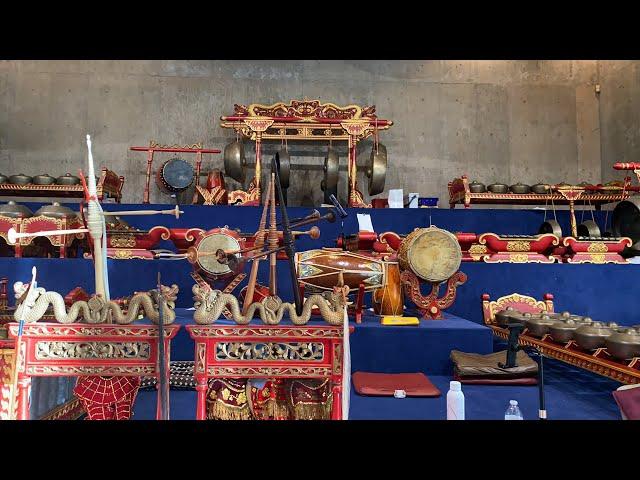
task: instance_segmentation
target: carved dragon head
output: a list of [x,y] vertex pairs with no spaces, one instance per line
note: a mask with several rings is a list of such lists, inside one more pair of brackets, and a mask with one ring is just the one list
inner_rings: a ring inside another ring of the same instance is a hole
[[324,293],[325,298],[329,301],[336,311],[342,310],[348,303],[349,286],[334,286],[332,291]]

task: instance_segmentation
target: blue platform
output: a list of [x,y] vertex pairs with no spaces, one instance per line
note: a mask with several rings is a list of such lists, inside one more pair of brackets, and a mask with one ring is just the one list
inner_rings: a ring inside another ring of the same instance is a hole
[[[492,351],[491,333],[482,324],[481,295],[488,292],[493,299],[515,292],[539,298],[546,293],[554,293],[556,309],[588,315],[597,320],[614,321],[622,325],[640,324],[637,303],[640,293],[638,265],[501,264],[463,263],[461,269],[469,278],[459,289],[456,301],[442,322],[423,321],[419,327],[400,327],[380,326],[376,317],[366,316],[363,324],[357,326],[351,337],[352,371],[403,372],[423,371],[446,394],[452,369],[448,357],[451,349],[488,353]],[[402,234],[430,224],[455,232],[535,234],[546,216],[543,210],[460,209],[350,209],[343,226],[346,235],[357,231],[356,213],[370,213],[376,232],[393,231]],[[617,383],[554,361],[548,361],[547,390],[550,418],[612,419],[620,416],[611,395]],[[180,291],[176,307],[192,306],[192,266],[186,261],[109,260],[108,265],[112,297],[129,295],[134,291],[153,289],[159,271],[164,284],[178,284]],[[0,258],[0,276],[7,276],[11,282],[29,280],[32,265],[38,266],[39,286],[65,294],[77,285],[93,292],[93,262],[82,259],[26,259]],[[132,225],[145,230],[156,225],[179,228],[194,227],[208,229],[227,225],[246,233],[255,231],[262,210],[257,207],[183,206],[185,213],[179,220],[170,216],[132,217],[125,219]],[[466,386],[468,419],[501,419],[509,399],[519,399],[526,419],[537,416],[537,388],[531,387]],[[444,419],[444,398],[428,399],[361,398],[352,392],[351,418]],[[295,243],[298,251],[335,245],[342,228],[339,222],[319,224],[322,234],[318,241],[303,237]],[[195,418],[195,392],[172,391],[172,418]],[[193,360],[193,343],[183,329],[172,344],[172,360]],[[135,408],[135,418],[155,418],[155,392],[141,392]],[[278,262],[278,292],[285,301],[292,301],[292,290],[286,262]],[[156,209],[171,207],[168,205],[125,205],[105,204],[105,210]],[[605,212],[594,212],[602,231],[611,219]],[[559,210],[557,218],[565,231],[569,229],[568,213]],[[268,262],[261,262],[259,280],[265,284],[268,277]],[[310,208],[289,208],[291,218],[309,214]],[[190,323],[191,312],[179,311],[178,323]],[[167,241],[156,247],[174,249],[173,244]],[[40,205],[29,204],[34,211]]]

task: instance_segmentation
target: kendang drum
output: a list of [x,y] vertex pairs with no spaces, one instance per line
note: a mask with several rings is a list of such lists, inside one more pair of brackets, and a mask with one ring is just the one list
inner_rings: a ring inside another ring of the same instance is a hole
[[459,270],[462,258],[462,252],[456,236],[449,232],[432,226],[428,228],[418,228],[404,238],[398,250],[398,262],[402,270],[410,270],[418,277],[429,282],[438,283],[446,281]]
[[168,194],[173,194],[182,192],[188,189],[193,183],[195,170],[191,164],[179,158],[173,158],[163,163],[156,173],[156,183],[161,191]]
[[398,262],[387,262],[384,263],[385,273],[385,283],[383,287],[374,291],[372,295],[372,302],[375,314],[382,315],[401,316],[403,312],[403,293],[400,278],[400,272]]
[[198,270],[208,278],[218,280],[237,275],[242,272],[243,266],[240,253],[229,253],[224,264],[219,261],[217,253],[221,250],[228,252],[233,252],[241,250],[245,248],[245,240],[237,231],[224,227],[210,230],[206,232],[200,232],[194,245],[188,249],[188,260],[195,265]]
[[366,291],[374,290],[383,287],[385,283],[385,275],[384,262],[375,256],[366,255],[330,248],[324,248],[295,253],[295,260],[296,269],[299,282],[312,290],[325,290],[330,291],[342,281],[352,290],[357,290],[362,283]]

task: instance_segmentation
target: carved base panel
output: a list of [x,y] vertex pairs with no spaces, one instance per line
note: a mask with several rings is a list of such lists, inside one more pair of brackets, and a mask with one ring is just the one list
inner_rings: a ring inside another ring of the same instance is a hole
[[190,325],[186,327],[191,337],[196,342],[194,373],[198,386],[197,419],[202,420],[206,418],[206,395],[209,378],[260,378],[273,379],[296,378],[330,378],[334,401],[332,405],[332,419],[340,419],[342,415],[341,410],[343,326],[304,326],[262,325],[250,326]]
[[555,263],[557,259],[552,256],[547,256],[539,253],[531,252],[497,252],[483,257],[486,263]]
[[574,263],[578,264],[582,263],[603,264],[608,263],[625,264],[630,263],[617,253],[610,252],[604,253],[597,253],[579,252],[572,255],[573,256],[566,257],[565,261],[568,263]]

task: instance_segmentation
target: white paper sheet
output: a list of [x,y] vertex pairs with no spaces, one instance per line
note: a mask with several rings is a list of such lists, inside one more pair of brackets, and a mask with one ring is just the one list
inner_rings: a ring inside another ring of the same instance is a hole
[[359,227],[359,231],[375,232],[374,228],[373,230],[372,221],[370,215],[371,214],[357,214],[357,218]]
[[390,189],[388,199],[389,208],[404,208],[403,195],[403,189]]

